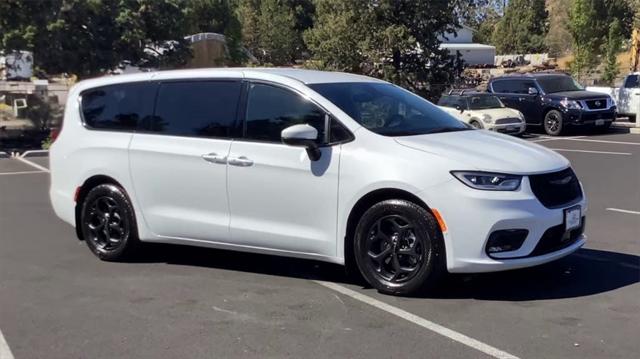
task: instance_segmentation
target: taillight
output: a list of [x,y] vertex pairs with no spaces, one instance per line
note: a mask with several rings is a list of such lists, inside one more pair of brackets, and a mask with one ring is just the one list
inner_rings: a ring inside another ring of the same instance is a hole
[[61,128],[52,128],[50,131],[51,143],[53,143],[58,137],[61,131]]

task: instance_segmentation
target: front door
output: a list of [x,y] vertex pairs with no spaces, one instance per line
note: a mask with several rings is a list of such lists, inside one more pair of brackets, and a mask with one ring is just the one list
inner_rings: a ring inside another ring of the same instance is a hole
[[316,128],[319,134],[318,144],[325,142],[326,115],[323,110],[308,100],[288,89],[261,83],[253,83],[249,87],[244,125],[244,138],[233,141],[228,160],[228,183],[231,220],[230,229],[233,242],[241,245],[327,256],[336,256],[336,221],[340,146],[324,146],[319,160],[311,161],[304,148],[284,145],[281,140],[281,130],[296,124],[308,124]]
[[234,124],[241,90],[241,81],[185,81],[160,83],[154,116],[142,120],[144,131],[134,134],[130,147],[130,166],[137,199],[145,221],[153,233],[162,237],[225,242],[229,240],[229,213],[227,191],[227,170],[226,159],[231,145],[230,132]]

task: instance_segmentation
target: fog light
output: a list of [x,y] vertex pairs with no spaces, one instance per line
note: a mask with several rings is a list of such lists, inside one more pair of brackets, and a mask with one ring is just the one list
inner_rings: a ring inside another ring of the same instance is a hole
[[524,229],[510,229],[508,230],[502,230],[494,231],[490,236],[486,246],[486,250],[489,255],[502,252],[514,251],[521,247],[528,234],[528,230]]

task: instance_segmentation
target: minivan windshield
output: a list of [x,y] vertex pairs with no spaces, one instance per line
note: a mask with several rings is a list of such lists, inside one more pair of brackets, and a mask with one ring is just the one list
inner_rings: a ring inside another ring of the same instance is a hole
[[550,93],[572,91],[580,91],[585,89],[570,76],[542,76],[537,79],[539,84],[542,88],[545,93]]
[[475,96],[469,96],[469,108],[472,110],[477,110],[497,108],[503,108],[504,106],[500,100],[496,96],[488,95],[481,95]]
[[314,90],[326,98],[366,128],[378,134],[386,136],[407,136],[469,130],[468,126],[424,99],[410,92],[391,84],[383,83],[355,82],[357,83],[325,83],[308,85]]

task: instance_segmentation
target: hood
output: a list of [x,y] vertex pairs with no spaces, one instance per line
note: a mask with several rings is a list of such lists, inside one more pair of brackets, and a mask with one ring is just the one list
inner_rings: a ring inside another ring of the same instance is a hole
[[487,114],[493,119],[510,118],[520,118],[520,114],[517,110],[505,107],[506,108],[497,108],[477,110],[471,110],[478,115],[478,117],[482,118],[482,115]]
[[581,91],[571,91],[559,92],[551,93],[547,95],[548,97],[567,98],[571,100],[578,100],[593,99],[597,98],[601,99],[610,97],[609,95],[597,92],[583,90]]
[[452,168],[452,170],[477,170],[521,175],[550,172],[567,168],[570,164],[567,159],[553,151],[542,146],[509,136],[482,130],[470,130],[465,131],[402,137],[395,137],[396,142],[404,146],[417,150],[437,155],[443,158],[464,164],[468,168]]

